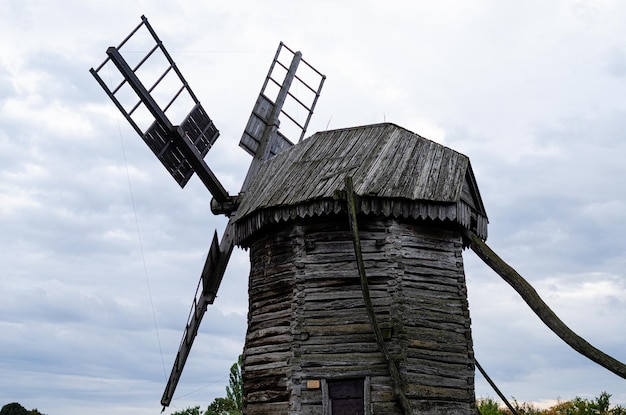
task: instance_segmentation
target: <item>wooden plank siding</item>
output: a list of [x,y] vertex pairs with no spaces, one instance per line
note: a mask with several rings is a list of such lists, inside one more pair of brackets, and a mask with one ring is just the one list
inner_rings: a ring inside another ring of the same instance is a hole
[[360,212],[395,217],[449,220],[474,231],[485,240],[487,236],[487,217],[468,158],[460,153],[390,123],[373,125],[318,133],[279,154],[261,165],[257,176],[253,179],[236,212],[237,226],[235,240],[240,244],[266,225],[302,217],[317,216],[341,211],[344,205],[336,200],[344,189],[344,178],[352,175]]
[[[402,414],[396,401],[387,365],[378,349],[365,308],[347,216],[342,212],[311,218],[299,216],[292,220],[265,226],[264,231],[255,233],[245,241],[244,246],[250,249],[249,314],[243,361],[243,380],[246,414],[323,414],[322,388],[307,388],[308,380],[366,379],[368,402],[367,414]],[[403,388],[416,414],[475,414],[473,349],[462,259],[462,240],[455,222],[409,219],[360,214],[359,218],[360,236],[373,305],[379,324],[386,335],[386,344],[399,366]]]

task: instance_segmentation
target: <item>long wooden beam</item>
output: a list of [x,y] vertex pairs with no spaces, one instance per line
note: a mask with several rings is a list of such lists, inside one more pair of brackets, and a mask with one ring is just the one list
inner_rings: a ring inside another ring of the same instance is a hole
[[351,176],[345,176],[346,205],[348,209],[349,223],[352,234],[355,254],[362,292],[368,316],[378,348],[386,362],[388,366],[392,383],[394,393],[399,401],[405,415],[412,414],[411,404],[404,391],[403,384],[399,370],[394,360],[385,343],[383,335],[377,320],[370,295],[369,288],[362,251],[358,227],[355,194],[353,186],[353,180]]
[[619,376],[626,379],[626,365],[596,348],[569,328],[550,308],[541,298],[533,287],[519,274],[493,251],[475,234],[468,230],[463,230],[465,237],[469,240],[471,249],[488,265],[510,285],[511,285],[541,320],[551,330],[568,345],[581,354]]

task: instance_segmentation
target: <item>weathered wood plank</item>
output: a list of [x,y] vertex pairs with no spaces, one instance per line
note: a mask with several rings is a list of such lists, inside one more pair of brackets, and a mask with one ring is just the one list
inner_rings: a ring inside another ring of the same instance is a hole
[[474,394],[468,389],[466,384],[463,388],[440,387],[429,385],[424,385],[417,383],[409,383],[407,386],[407,395],[411,397],[419,397],[420,400],[440,399],[448,402],[453,401],[459,401],[473,404]]

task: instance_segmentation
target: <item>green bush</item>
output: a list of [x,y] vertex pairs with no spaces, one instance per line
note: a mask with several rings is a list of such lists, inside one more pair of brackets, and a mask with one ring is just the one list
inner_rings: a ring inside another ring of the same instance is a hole
[[[576,397],[570,401],[560,402],[556,405],[544,410],[538,409],[531,404],[525,403],[520,403],[514,400],[512,405],[518,415],[626,415],[626,408],[620,405],[611,408],[610,403],[610,399],[611,395],[606,392],[602,392],[599,396],[592,400]],[[481,398],[476,401],[477,408],[482,415],[514,415],[509,409],[501,407],[496,400],[489,398]]]

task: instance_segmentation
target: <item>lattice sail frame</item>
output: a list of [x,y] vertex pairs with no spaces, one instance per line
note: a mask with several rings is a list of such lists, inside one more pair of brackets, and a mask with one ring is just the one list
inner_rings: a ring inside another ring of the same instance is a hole
[[[283,114],[290,126],[292,132],[299,133],[298,141],[302,140],[305,134],[324,83],[326,77],[302,58],[300,52],[293,51],[281,41],[273,60],[243,134],[239,145],[255,158],[263,140],[263,135],[269,126],[276,126],[269,140],[267,154],[262,159],[268,159],[294,144],[288,137],[290,134],[279,130],[280,124],[280,118]],[[303,121],[299,121],[296,113],[302,110],[306,114]],[[279,91],[276,96],[272,99],[272,89]],[[285,72],[284,79],[280,79],[281,71]],[[302,72],[306,72],[306,78]]]
[[[89,70],[107,94],[135,130],[180,186],[184,187],[194,173],[194,162],[189,155],[189,150],[184,148],[183,141],[187,141],[201,160],[219,137],[219,132],[157,35],[150,25],[146,17],[142,15],[142,22],[116,47],[110,47],[107,51],[108,56],[99,67]],[[149,50],[136,65],[131,68],[127,63],[127,57],[131,58],[135,51],[125,49],[131,39],[143,35],[141,28],[147,31],[153,42]],[[139,77],[138,72],[147,66],[146,62],[162,60],[166,66],[155,82],[146,87]],[[103,69],[109,67],[108,63],[113,63],[124,79],[114,87],[109,87],[100,74]],[[172,109],[184,102],[191,107],[187,114],[177,126],[170,120]],[[160,103],[151,95],[161,86],[169,87],[165,101]],[[151,120],[147,128],[141,128],[142,116],[146,117]],[[134,96],[129,99],[123,95],[129,95],[128,87],[132,88]],[[166,78],[170,85],[164,85]]]

